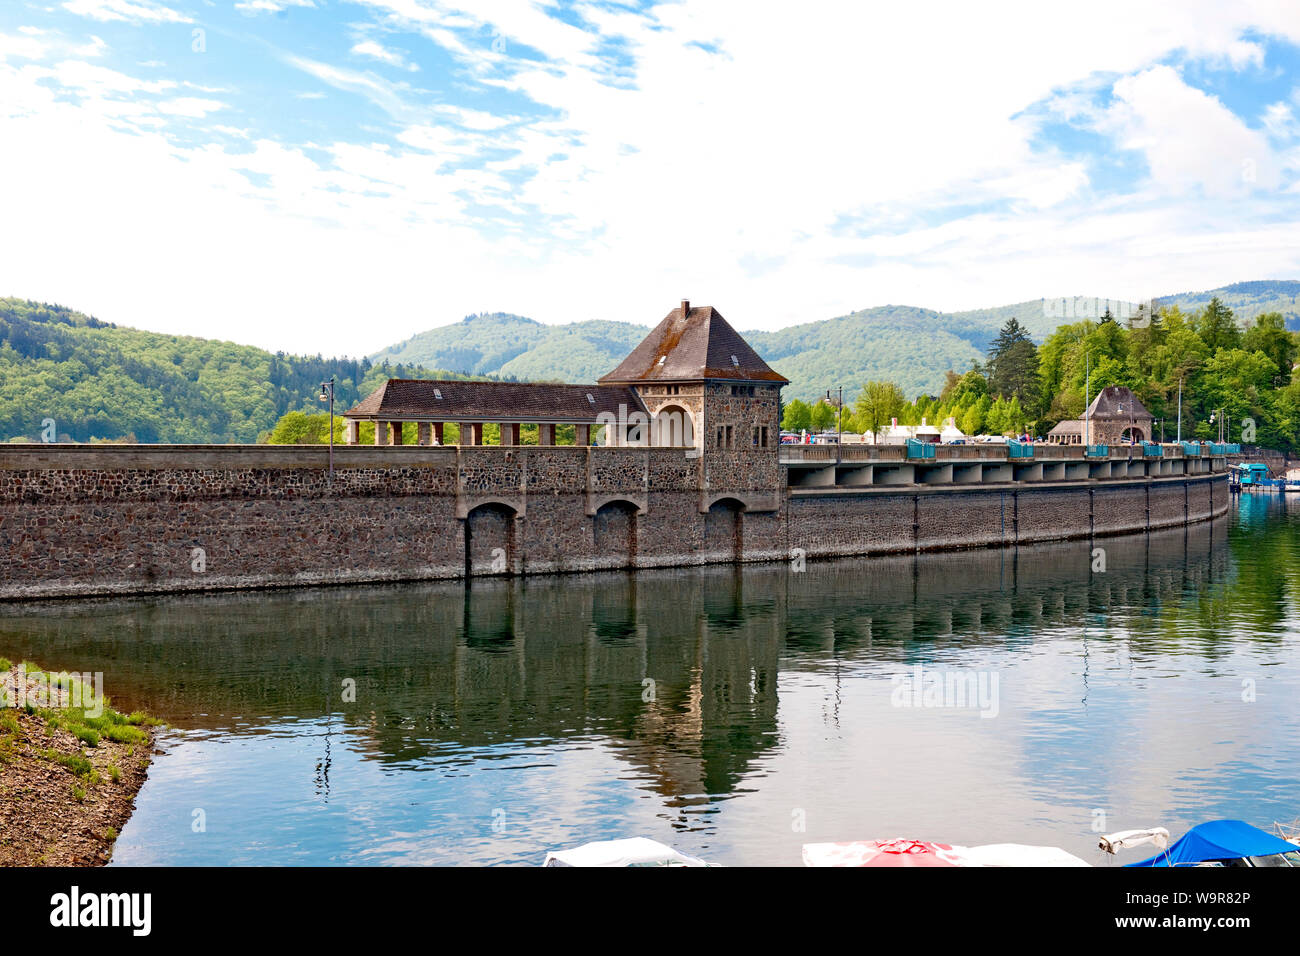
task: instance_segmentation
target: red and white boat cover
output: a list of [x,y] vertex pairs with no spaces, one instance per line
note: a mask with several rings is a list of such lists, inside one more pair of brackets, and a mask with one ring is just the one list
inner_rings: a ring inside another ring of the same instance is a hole
[[1014,844],[999,844],[969,847],[900,838],[886,841],[866,841],[805,844],[803,848],[804,864],[810,866],[954,867],[983,866],[1003,867],[1012,866],[1091,866],[1086,861],[1060,848]]

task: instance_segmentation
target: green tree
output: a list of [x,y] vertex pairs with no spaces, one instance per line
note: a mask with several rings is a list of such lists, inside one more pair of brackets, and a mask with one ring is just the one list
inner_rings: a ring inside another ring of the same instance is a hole
[[319,444],[326,443],[328,439],[329,419],[328,413],[310,413],[302,411],[291,411],[282,416],[271,431],[267,440],[268,444]]
[[812,409],[807,403],[799,399],[794,399],[785,405],[781,425],[784,430],[798,432],[810,429],[812,425]]
[[1231,309],[1224,305],[1216,295],[1199,314],[1196,321],[1196,330],[1212,353],[1220,349],[1230,349],[1239,348],[1241,341],[1241,334]]
[[1284,316],[1277,312],[1260,314],[1242,336],[1242,349],[1247,352],[1258,352],[1268,356],[1275,368],[1278,387],[1285,387],[1291,381],[1291,370],[1297,355],[1296,337],[1286,329]]
[[892,418],[899,417],[907,404],[906,399],[901,389],[892,382],[872,381],[866,384],[854,404],[856,424],[864,430],[868,430],[878,437],[881,429],[889,424]]
[[1023,403],[1036,403],[1040,389],[1038,349],[1026,334],[1017,334],[1023,331],[1013,317],[1003,329],[995,346],[990,353],[988,383],[989,392],[995,395],[1018,398]]
[[811,409],[810,422],[812,430],[819,432],[831,429],[835,426],[837,418],[837,412],[836,408],[823,400],[814,404]]

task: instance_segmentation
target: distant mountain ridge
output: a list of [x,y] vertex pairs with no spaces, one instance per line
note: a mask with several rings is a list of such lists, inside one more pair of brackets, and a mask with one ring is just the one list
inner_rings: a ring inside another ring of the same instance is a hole
[[[783,397],[811,399],[840,384],[855,394],[868,379],[893,380],[910,396],[941,390],[946,369],[966,370],[973,361],[981,363],[997,330],[1014,315],[1039,342],[1060,325],[1079,319],[1060,308],[1060,300],[1039,299],[995,307],[947,313],[913,306],[885,305],[769,331],[741,331],[771,366],[791,380]],[[370,356],[374,363],[397,362],[521,380],[590,382],[614,368],[648,332],[651,326],[608,320],[588,320],[552,326],[510,313],[484,313],[422,332]],[[1266,311],[1282,312],[1290,329],[1300,329],[1300,280],[1264,280],[1235,283],[1218,289],[1162,296],[1156,301],[1190,311],[1202,307],[1217,294],[1243,323]],[[1106,298],[1065,297],[1068,303],[1087,302],[1104,309]],[[718,307],[726,317],[725,303],[709,303]],[[734,326],[739,317],[727,316]]]

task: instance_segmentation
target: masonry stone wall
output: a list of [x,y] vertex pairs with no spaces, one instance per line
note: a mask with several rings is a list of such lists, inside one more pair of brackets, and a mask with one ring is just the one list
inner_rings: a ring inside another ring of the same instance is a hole
[[0,599],[446,578],[787,559],[795,548],[810,557],[977,547],[1145,530],[1207,519],[1228,510],[1228,490],[1224,476],[1002,486],[787,489],[775,450],[746,470],[743,461],[693,457],[679,448],[489,447],[336,447],[331,479],[326,449],[252,446],[10,446],[0,449]]

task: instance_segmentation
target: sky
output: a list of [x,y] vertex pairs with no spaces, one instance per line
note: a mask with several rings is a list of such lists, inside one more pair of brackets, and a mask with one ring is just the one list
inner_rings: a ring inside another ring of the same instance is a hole
[[587,2],[412,0],[8,0],[0,6],[0,294],[57,302],[120,324],[307,353],[362,355],[476,311],[509,311],[550,323],[599,318],[653,325],[683,298],[717,307],[739,329],[775,328],[890,303],[954,311],[1071,294],[1138,300],[1258,278],[1300,278],[1300,7],[1292,0],[863,3]]

